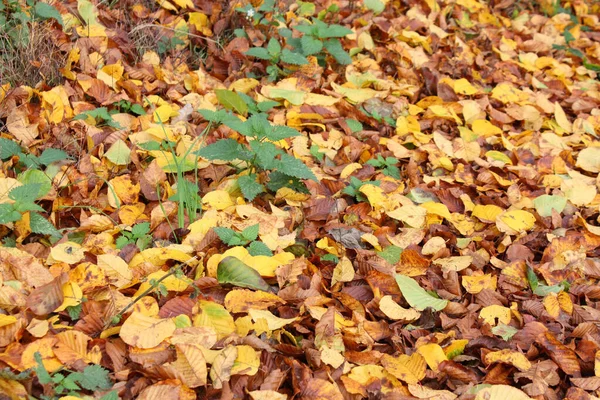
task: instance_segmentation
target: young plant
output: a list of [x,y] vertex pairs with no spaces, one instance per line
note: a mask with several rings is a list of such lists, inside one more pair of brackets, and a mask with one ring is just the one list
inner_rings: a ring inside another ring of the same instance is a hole
[[128,231],[122,231],[121,236],[117,238],[116,243],[116,247],[120,250],[128,244],[134,244],[141,250],[148,248],[152,243],[153,238],[150,234],[150,225],[147,221],[133,226],[130,232]]
[[3,138],[0,138],[0,160],[5,161],[11,158],[14,159],[13,163],[17,168],[17,173],[24,170],[39,169],[44,166],[49,166],[51,163],[62,160],[67,160],[71,158],[68,154],[61,150],[52,148],[45,149],[40,156],[25,153],[19,144],[11,140]]
[[343,193],[355,198],[358,202],[367,201],[366,197],[360,190],[361,187],[368,184],[376,186],[380,186],[380,181],[370,181],[364,182],[353,176],[350,179],[350,184],[342,190],[342,194]]
[[293,47],[295,52],[304,56],[315,55],[321,64],[325,64],[325,53],[330,54],[340,65],[349,65],[352,61],[350,56],[344,49],[341,43],[340,39],[349,34],[353,33],[352,30],[337,24],[328,24],[316,18],[312,18],[312,24],[305,23],[292,27],[303,34],[300,38],[292,38],[292,32],[282,32],[288,38],[287,43]]
[[112,127],[116,129],[122,129],[121,125],[116,121],[112,119],[112,114],[116,114],[117,110],[113,110],[109,111],[106,107],[101,107],[91,110],[85,111],[75,116],[72,120],[86,120],[88,123],[99,126],[108,126]]
[[287,71],[283,68],[279,66],[280,62],[297,66],[308,64],[308,61],[305,56],[299,53],[290,51],[289,49],[283,49],[277,39],[271,38],[267,44],[267,48],[259,47],[250,48],[245,54],[260,59],[269,61],[270,65],[267,66],[266,71],[271,81],[275,81],[278,77],[287,75]]
[[394,157],[387,157],[385,158],[378,154],[377,158],[367,161],[367,164],[372,165],[373,167],[381,169],[382,173],[387,176],[389,176],[396,179],[400,179],[400,169],[396,166],[400,160]]
[[259,229],[259,223],[246,228],[241,232],[237,232],[232,229],[224,227],[219,227],[213,228],[223,243],[229,246],[244,246],[248,245],[248,251],[253,256],[261,255],[272,256],[273,254],[271,251],[263,242],[257,241]]
[[[77,372],[64,369],[51,374],[46,368],[43,363],[41,354],[37,352],[33,355],[37,365],[34,370],[39,381],[42,385],[49,385],[54,393],[54,396],[41,396],[42,399],[53,399],[64,396],[72,396],[80,398],[87,391],[91,392],[99,390],[109,390],[113,385],[109,377],[109,371],[98,365],[92,365],[88,366],[81,372]],[[113,391],[100,398],[100,400],[109,400],[118,399],[117,392]]]
[[113,104],[113,105],[119,112],[124,113],[128,113],[140,116],[146,114],[145,110],[141,105],[136,103],[132,103],[127,100],[120,100],[120,101]]
[[22,219],[24,214],[29,213],[29,224],[31,232],[35,233],[60,237],[61,235],[51,223],[43,216],[39,213],[45,211],[42,207],[36,204],[36,200],[46,194],[43,191],[42,184],[38,183],[32,183],[14,187],[8,194],[8,198],[14,202],[10,203],[4,203],[0,204],[0,224],[6,224],[16,222]]
[[260,113],[255,114],[243,121],[224,110],[217,111],[199,110],[204,118],[216,124],[223,124],[239,133],[247,139],[248,145],[240,143],[233,139],[222,139],[201,149],[194,153],[208,160],[220,160],[228,162],[242,171],[237,181],[245,198],[250,201],[268,189],[274,192],[283,187],[288,187],[294,190],[304,193],[308,192],[302,179],[318,180],[313,172],[300,160],[288,154],[276,144],[280,141],[300,134],[294,129],[286,126],[272,125],[268,120],[266,114]]

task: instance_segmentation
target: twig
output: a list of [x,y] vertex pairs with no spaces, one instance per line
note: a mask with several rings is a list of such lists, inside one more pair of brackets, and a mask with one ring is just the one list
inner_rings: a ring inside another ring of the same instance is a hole
[[171,276],[176,274],[181,268],[183,266],[194,260],[198,260],[196,255],[185,262],[172,267],[169,270],[166,274],[159,279],[153,282],[150,287],[137,296],[119,312],[115,315],[108,321],[104,324],[103,331],[109,328],[120,321],[125,313],[129,311],[138,301],[149,294],[153,291],[159,286],[162,281]]

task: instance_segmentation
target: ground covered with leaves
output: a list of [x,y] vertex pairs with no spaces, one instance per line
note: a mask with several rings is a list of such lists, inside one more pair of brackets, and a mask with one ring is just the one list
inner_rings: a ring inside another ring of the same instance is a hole
[[361,0],[215,2],[206,0],[124,1],[71,0],[54,2],[8,0],[0,3],[0,399],[251,399],[255,400],[422,399],[597,399],[600,394],[600,179],[600,3],[589,1]]

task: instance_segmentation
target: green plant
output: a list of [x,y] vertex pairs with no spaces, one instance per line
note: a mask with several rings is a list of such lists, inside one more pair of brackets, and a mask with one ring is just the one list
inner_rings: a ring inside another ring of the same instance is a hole
[[395,166],[400,162],[397,158],[393,157],[385,157],[385,158],[378,154],[377,158],[367,161],[367,164],[372,165],[373,167],[381,169],[381,170],[384,175],[392,177],[396,179],[401,179],[399,167]]
[[113,104],[113,105],[119,112],[124,113],[129,113],[134,114],[139,116],[143,115],[147,114],[146,113],[143,107],[139,104],[135,103],[131,103],[130,101],[126,100],[120,100],[120,101]]
[[44,166],[49,166],[51,163],[62,160],[67,160],[71,158],[68,154],[61,150],[52,148],[49,148],[43,151],[39,157],[32,154],[25,153],[20,145],[14,141],[0,137],[0,160],[5,161],[16,156],[16,159],[13,164],[16,172],[19,172],[32,169],[39,169]]
[[[268,27],[277,26],[279,35],[286,41],[284,46],[270,34],[265,33],[272,38],[268,41],[267,47],[252,47],[245,54],[269,62],[266,71],[270,80],[274,81],[280,76],[285,76],[290,72],[286,65],[296,66],[308,64],[307,56],[316,56],[320,65],[325,66],[327,53],[333,57],[338,64],[346,65],[351,63],[351,57],[344,49],[339,39],[353,32],[349,29],[339,24],[329,24],[321,20],[329,13],[334,13],[338,6],[333,6],[321,12],[317,18],[311,17],[311,23],[306,20],[299,24],[288,27],[285,19],[274,7],[274,1],[264,3],[255,11],[250,5],[237,10],[246,13],[247,17],[253,20],[255,26],[264,26]],[[315,5],[307,2],[299,2],[299,6],[295,13],[300,16],[311,16],[315,10]]]
[[[43,363],[41,354],[37,352],[33,355],[38,366],[34,370],[41,385],[49,385],[54,393],[54,395],[48,396],[44,395],[40,397],[45,400],[56,399],[63,396],[78,396],[85,395],[85,391],[107,390],[112,387],[112,383],[109,377],[109,371],[98,365],[92,365],[88,366],[81,372],[72,371],[65,369],[50,374]],[[118,399],[117,392],[113,390],[99,399],[102,400],[114,400]]]
[[366,197],[360,190],[361,187],[368,184],[376,186],[380,186],[380,181],[370,181],[364,182],[353,176],[350,176],[350,184],[343,189],[341,192],[355,198],[358,202],[367,201]]
[[117,113],[117,110],[113,110],[109,111],[106,107],[101,107],[91,110],[85,111],[75,116],[72,120],[86,120],[91,123],[98,126],[108,126],[112,127],[116,129],[122,129],[121,125],[116,121],[112,117],[113,114]]
[[150,225],[147,221],[133,226],[130,232],[128,231],[122,231],[120,236],[116,239],[116,245],[117,249],[121,249],[128,244],[134,244],[141,250],[148,248],[152,243],[153,238],[150,234]]
[[8,198],[14,202],[10,203],[4,203],[0,204],[0,224],[5,224],[20,221],[25,213],[29,213],[29,223],[31,231],[35,233],[60,237],[61,235],[56,229],[40,212],[46,212],[43,208],[36,203],[37,199],[45,194],[41,183],[26,184],[12,188],[8,194]]
[[221,240],[222,241],[229,246],[244,246],[248,245],[248,251],[252,256],[261,255],[272,256],[273,254],[269,248],[262,242],[256,240],[259,232],[259,224],[255,224],[245,229],[241,232],[237,232],[232,229],[224,227],[219,227],[213,228]]
[[216,124],[224,124],[247,138],[248,146],[233,139],[222,139],[199,150],[195,154],[209,160],[220,160],[228,162],[242,171],[237,181],[240,188],[245,198],[251,201],[258,195],[266,191],[264,181],[268,190],[275,191],[283,187],[288,187],[294,190],[304,193],[308,192],[302,179],[318,180],[313,172],[300,160],[288,154],[277,145],[278,141],[300,135],[295,129],[286,126],[272,125],[264,113],[256,113],[244,121],[225,110],[216,111],[204,110],[199,110],[204,118]]

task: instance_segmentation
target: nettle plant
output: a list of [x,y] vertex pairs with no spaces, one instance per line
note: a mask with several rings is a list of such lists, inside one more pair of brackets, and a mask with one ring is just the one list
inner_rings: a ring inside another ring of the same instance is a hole
[[269,190],[275,192],[281,188],[287,187],[299,192],[309,193],[302,179],[317,181],[316,176],[302,161],[286,153],[277,142],[300,135],[295,129],[286,126],[272,125],[267,118],[267,114],[259,112],[252,115],[244,121],[226,110],[215,111],[205,110],[198,110],[202,115],[216,126],[223,124],[245,137],[248,144],[240,143],[232,138],[222,139],[201,149],[194,153],[208,160],[217,160],[226,161],[239,171],[237,182],[245,198],[250,201],[260,194]]
[[[308,64],[307,56],[315,56],[321,66],[326,66],[327,55],[331,56],[338,64],[345,65],[352,63],[351,57],[342,47],[341,39],[354,31],[338,24],[328,24],[322,20],[329,14],[337,12],[337,6],[333,6],[319,13],[317,17],[312,17],[315,10],[314,4],[301,2],[295,13],[302,19],[301,23],[288,27],[282,13],[274,11],[273,7],[266,2],[255,11],[247,6],[237,10],[244,13],[253,21],[255,26],[278,27],[278,34],[285,42],[283,46],[280,41],[272,37],[268,42],[266,47],[254,47],[247,50],[246,55],[270,62],[266,69],[270,80],[274,80],[291,72],[289,66],[298,66]],[[310,20],[303,17],[308,16]]]
[[273,256],[272,251],[264,243],[257,240],[259,232],[259,223],[245,228],[242,232],[237,232],[231,228],[221,227],[216,227],[212,229],[216,232],[220,239],[220,240],[228,246],[247,246],[249,253],[253,256],[262,255],[269,256]]

